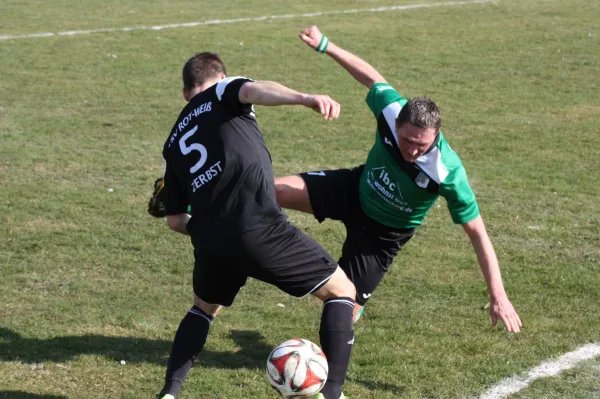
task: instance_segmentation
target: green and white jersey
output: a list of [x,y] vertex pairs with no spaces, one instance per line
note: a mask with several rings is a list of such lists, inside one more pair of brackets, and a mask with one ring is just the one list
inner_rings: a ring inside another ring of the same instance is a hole
[[360,200],[364,213],[379,223],[389,227],[406,229],[418,227],[440,194],[447,200],[449,210],[454,222],[463,225],[479,216],[479,209],[473,192],[468,182],[466,173],[459,156],[450,148],[441,131],[433,148],[418,158],[415,163],[407,163],[400,154],[395,126],[395,121],[401,109],[408,101],[399,94],[388,83],[377,83],[369,91],[366,102],[377,119],[377,131],[374,145],[369,153],[359,185]]

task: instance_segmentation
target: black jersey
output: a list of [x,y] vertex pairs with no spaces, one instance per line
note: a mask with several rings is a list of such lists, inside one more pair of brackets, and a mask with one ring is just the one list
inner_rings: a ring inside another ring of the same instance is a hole
[[271,158],[255,118],[252,105],[239,103],[239,91],[243,84],[253,80],[239,77],[232,77],[221,80],[213,86],[194,96],[180,114],[163,149],[163,155],[166,162],[165,179],[166,203],[166,215],[184,214],[190,204],[192,209],[192,217],[186,226],[196,248],[208,245],[223,238],[280,222],[287,218],[276,202]]

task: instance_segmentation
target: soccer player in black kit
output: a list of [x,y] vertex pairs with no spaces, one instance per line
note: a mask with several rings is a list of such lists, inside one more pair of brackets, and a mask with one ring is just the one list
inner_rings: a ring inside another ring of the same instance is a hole
[[[157,397],[163,399],[176,398],[194,360],[204,346],[210,325],[221,308],[231,306],[237,293],[249,276],[273,285],[297,298],[311,293],[324,302],[320,328],[320,342],[329,364],[328,381],[317,397],[329,399],[344,398],[341,389],[349,364],[354,336],[352,324],[355,290],[353,285],[331,256],[318,244],[286,221],[286,217],[276,202],[271,158],[257,123],[252,105],[302,105],[322,114],[325,119],[335,119],[339,114],[339,104],[327,96],[300,93],[272,81],[256,81],[240,77],[227,77],[224,64],[217,54],[204,52],[189,59],[183,69],[183,96],[188,103],[179,116],[164,146],[163,153],[166,164],[164,180],[166,196],[165,207],[168,225],[173,230],[191,236],[195,258],[193,277],[194,304],[182,321],[176,333],[167,367],[165,385]],[[193,208],[193,216],[187,214],[188,204]]]

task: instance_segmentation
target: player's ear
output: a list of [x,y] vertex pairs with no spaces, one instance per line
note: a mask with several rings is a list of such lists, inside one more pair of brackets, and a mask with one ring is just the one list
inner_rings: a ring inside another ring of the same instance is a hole
[[182,90],[183,97],[186,102],[189,102],[190,98],[189,94],[190,94],[186,87],[183,87]]

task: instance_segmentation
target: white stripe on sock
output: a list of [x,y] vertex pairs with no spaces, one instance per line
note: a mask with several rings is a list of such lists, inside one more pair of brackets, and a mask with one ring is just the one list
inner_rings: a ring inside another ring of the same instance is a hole
[[200,316],[207,320],[209,323],[210,325],[212,322],[214,320],[202,312],[197,310],[193,308],[190,308],[189,313]]

